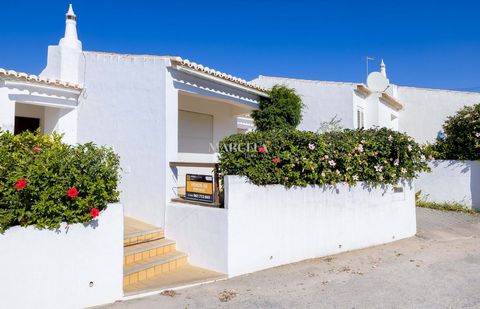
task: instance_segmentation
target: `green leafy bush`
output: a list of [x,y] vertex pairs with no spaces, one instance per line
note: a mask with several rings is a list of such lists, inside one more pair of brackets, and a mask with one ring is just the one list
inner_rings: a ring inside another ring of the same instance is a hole
[[248,177],[253,183],[259,185],[280,184],[288,187],[298,186],[334,184],[344,182],[351,184],[361,181],[374,186],[381,184],[396,184],[403,179],[413,179],[420,172],[429,170],[421,148],[412,138],[404,134],[384,128],[364,130],[346,130],[319,134],[311,132],[291,130],[237,134],[228,137],[221,141],[220,146],[219,172],[221,176],[230,175],[239,175]]
[[24,226],[33,225],[39,228],[58,228],[61,222],[74,223],[87,223],[110,203],[119,201],[119,193],[116,188],[119,180],[119,158],[112,150],[104,147],[98,147],[91,143],[75,146],[71,146],[61,142],[61,136],[55,134],[51,136],[28,132],[17,135],[7,132],[0,132],[0,233],[12,226],[19,225]]
[[466,106],[457,112],[455,115],[448,117],[443,126],[445,137],[437,139],[434,144],[428,145],[426,149],[430,152],[433,157],[437,159],[456,160],[480,160],[480,103],[473,106]]
[[259,105],[259,110],[257,110],[252,113],[252,117],[254,120],[257,131],[265,131],[287,129],[295,129],[301,121],[303,104],[298,94],[294,90],[284,86],[276,85],[268,92],[270,98],[261,98]]

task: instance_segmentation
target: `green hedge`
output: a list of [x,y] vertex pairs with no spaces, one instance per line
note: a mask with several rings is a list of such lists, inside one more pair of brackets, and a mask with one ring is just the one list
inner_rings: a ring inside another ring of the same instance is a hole
[[374,186],[382,184],[396,184],[403,179],[412,180],[419,172],[428,171],[428,166],[420,146],[409,136],[385,128],[364,130],[346,130],[319,134],[310,132],[292,130],[288,131],[256,132],[231,135],[220,142],[220,149],[219,172],[221,176],[230,175],[239,175],[248,177],[253,183],[259,185],[280,184],[289,187],[293,186],[322,185],[331,185],[342,182],[352,184],[361,181]]
[[91,143],[75,146],[71,146],[61,142],[61,136],[57,135],[52,136],[26,132],[19,135],[14,135],[8,132],[0,132],[0,233],[12,226],[19,225],[24,226],[33,225],[39,228],[58,228],[61,222],[74,223],[86,223],[95,218],[102,209],[109,203],[117,202],[119,198],[119,193],[116,188],[119,180],[119,158],[112,150],[104,147],[98,147]]
[[439,137],[433,145],[427,145],[426,149],[435,159],[454,160],[480,160],[480,103],[473,106],[466,106],[459,110],[455,115],[448,117],[443,126],[444,134],[443,138]]

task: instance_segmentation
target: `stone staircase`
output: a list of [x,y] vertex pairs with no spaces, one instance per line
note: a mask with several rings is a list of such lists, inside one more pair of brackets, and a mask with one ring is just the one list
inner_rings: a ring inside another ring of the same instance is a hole
[[126,217],[125,222],[124,249],[124,279],[123,281],[124,291],[126,295],[136,294],[156,290],[168,289],[194,283],[217,280],[225,277],[224,275],[188,264],[188,258],[187,254],[177,251],[175,241],[164,238],[164,231],[160,228]]

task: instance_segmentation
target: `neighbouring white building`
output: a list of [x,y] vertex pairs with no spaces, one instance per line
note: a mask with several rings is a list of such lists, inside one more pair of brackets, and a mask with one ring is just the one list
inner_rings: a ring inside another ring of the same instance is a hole
[[251,82],[268,88],[276,84],[285,85],[295,89],[300,95],[305,105],[303,116],[299,129],[314,131],[319,130],[322,124],[331,121],[335,116],[342,127],[354,129],[363,127],[368,128],[376,126],[385,127],[404,132],[413,137],[420,143],[433,142],[447,117],[453,114],[465,105],[472,105],[480,102],[480,93],[410,87],[396,85],[390,83],[387,77],[385,64],[382,60],[379,72],[371,73],[366,83],[318,81],[276,77],[260,76]]

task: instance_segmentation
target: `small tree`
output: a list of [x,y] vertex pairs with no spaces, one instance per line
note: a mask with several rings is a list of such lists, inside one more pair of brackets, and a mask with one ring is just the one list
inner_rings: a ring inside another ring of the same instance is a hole
[[302,119],[302,112],[303,104],[301,99],[294,89],[291,89],[285,86],[275,85],[268,93],[270,98],[262,98],[259,105],[260,109],[251,113],[258,131],[269,131],[283,129],[295,129],[300,123]]
[[466,106],[457,112],[455,115],[448,117],[443,126],[444,136],[439,137],[432,147],[435,153],[435,156],[440,159],[467,160],[480,160],[480,103],[473,106]]

